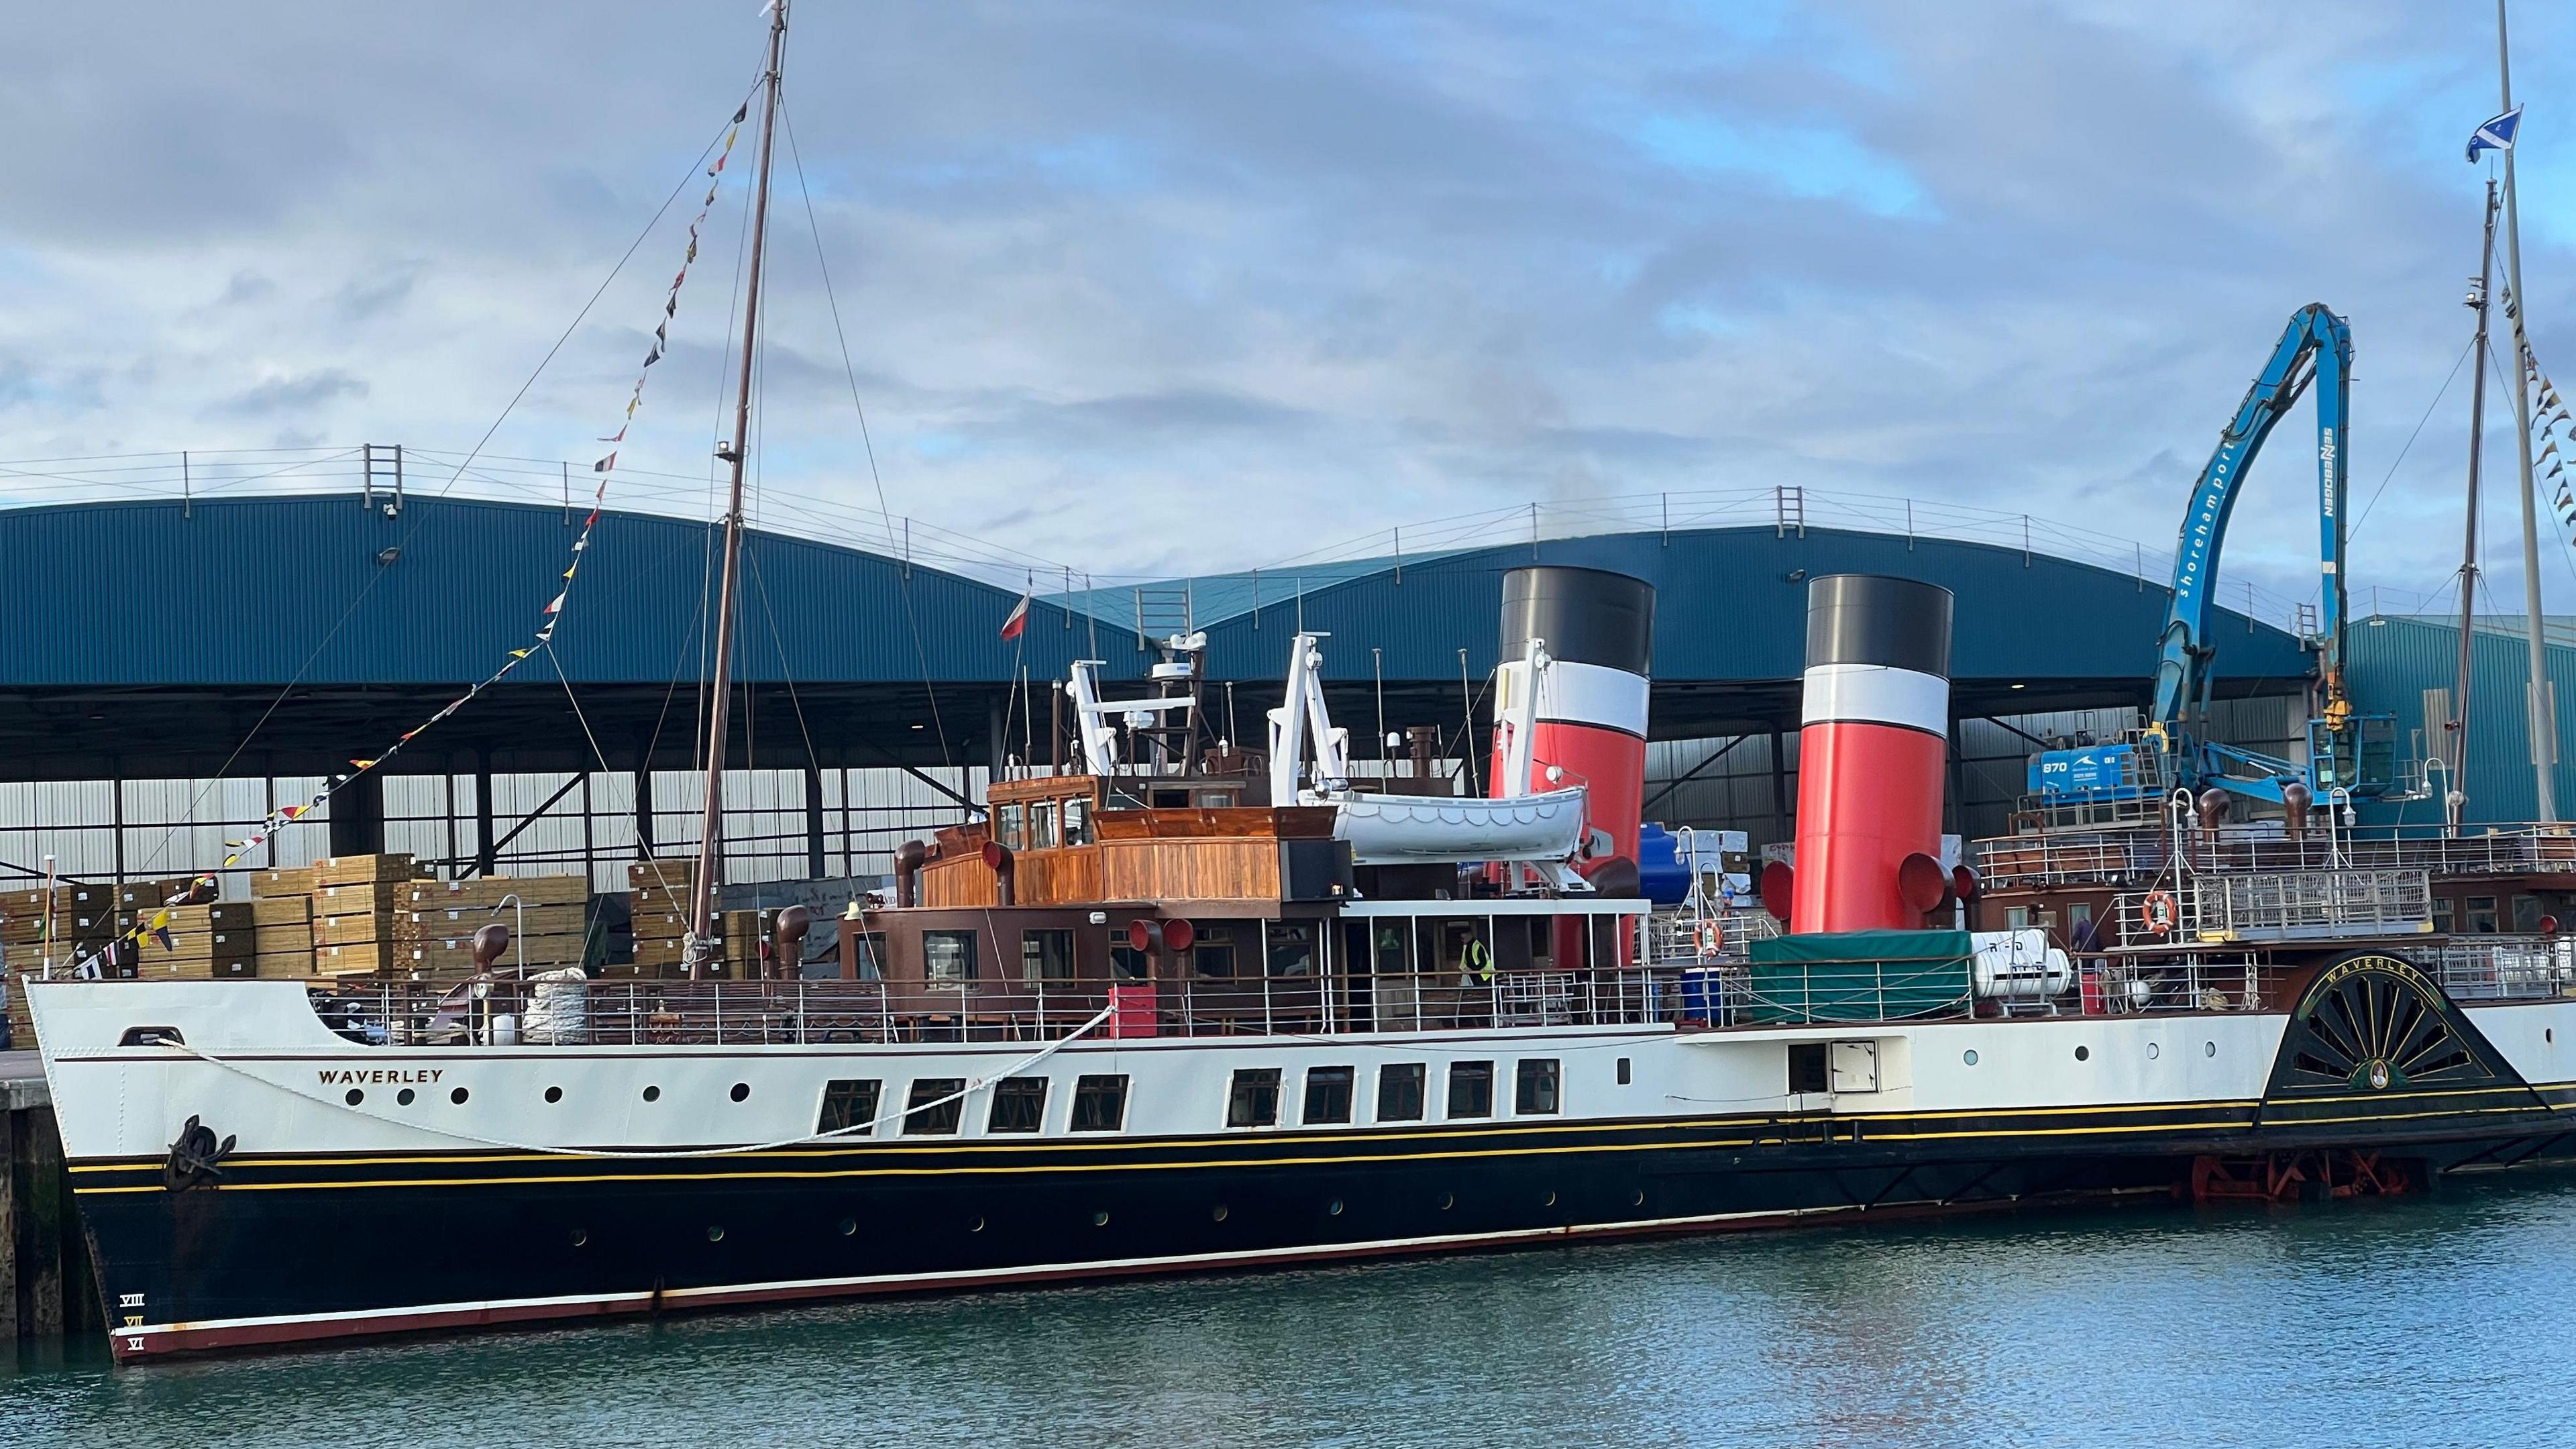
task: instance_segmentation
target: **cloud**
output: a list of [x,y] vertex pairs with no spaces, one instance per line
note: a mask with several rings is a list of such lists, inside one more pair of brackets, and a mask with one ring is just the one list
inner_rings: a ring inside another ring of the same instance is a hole
[[[2475,270],[2479,179],[2457,148],[2495,101],[2491,32],[2402,0],[2353,0],[2334,19],[2206,1],[1668,7],[920,3],[798,11],[770,255],[760,432],[765,483],[849,510],[890,510],[1100,576],[1259,564],[1378,529],[1618,494],[1752,500],[1790,483],[1863,509],[2023,512],[2126,545],[2169,541],[2190,481],[2293,309],[2323,299],[2351,317],[2359,347],[2351,478],[2357,499],[2377,490],[2467,342],[2459,279]],[[748,13],[674,1],[331,12],[254,1],[105,30],[39,7],[0,61],[0,118],[57,141],[1,155],[0,298],[10,416],[27,453],[267,446],[287,432],[349,445],[358,400],[372,440],[460,450],[500,420],[496,452],[581,462],[615,426],[697,200],[700,153],[747,91],[761,36]],[[749,148],[731,166],[623,461],[698,479],[727,414]],[[2454,566],[2467,378],[2455,380],[2356,538],[2355,578],[2436,591]],[[2543,360],[2576,355],[2576,130],[2536,106],[2521,161],[2529,315]],[[2299,413],[2249,477],[2226,567],[2295,598],[2315,589],[2313,481]],[[2517,13],[2518,81],[2535,98],[2576,87],[2576,12]],[[2490,414],[2490,477],[2510,477],[2511,424]],[[685,483],[638,477],[636,500],[695,499]],[[2489,561],[2499,598],[2519,591],[2509,546]],[[2559,562],[2548,587],[2576,604],[2576,569]]]

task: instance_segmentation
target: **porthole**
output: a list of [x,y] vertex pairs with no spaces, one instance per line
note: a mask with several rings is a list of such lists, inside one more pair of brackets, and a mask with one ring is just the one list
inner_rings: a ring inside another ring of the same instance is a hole
[[570,1243],[577,1248],[585,1246],[588,1240],[586,1229],[576,1227],[570,1231]]
[[2544,1033],[2544,1038],[2545,1044],[2554,1043],[2554,1028],[2545,1028]]
[[1343,1213],[1345,1205],[1343,1200],[1337,1198],[1330,1201],[1327,1210],[1329,1215],[1339,1216]]
[[642,1100],[648,1103],[657,1102],[661,1094],[661,1089],[656,1085],[648,1085],[642,1092]]
[[985,1227],[985,1219],[981,1216],[975,1216],[970,1220],[967,1230],[971,1233],[981,1233]]
[[1558,1201],[1558,1194],[1552,1190],[1545,1194],[1542,1206],[1549,1207],[1555,1206]]
[[1095,1227],[1107,1226],[1110,1215],[1106,1210],[1095,1212],[1092,1216],[1092,1221]]
[[1979,1063],[1979,1054],[1974,1048],[1966,1050],[1963,1054],[1963,1063],[1971,1068]]
[[2205,1042],[2204,1052],[2205,1056],[2213,1058],[2216,1054],[2216,1047],[2214,1041]]
[[1225,1221],[1230,1213],[1227,1205],[1219,1204],[1212,1209],[1212,1220],[1220,1222]]
[[1448,1193],[1442,1193],[1439,1199],[1438,1205],[1441,1210],[1445,1211],[1454,1207],[1455,1201],[1454,1194]]
[[416,1100],[416,1095],[413,1089],[406,1087],[399,1091],[397,1098],[398,1105],[409,1106]]
[[2074,1059],[2080,1062],[2089,1060],[2090,1052],[2087,1046],[2079,1045],[2074,1050]]
[[731,1100],[737,1103],[745,1102],[752,1092],[747,1083],[738,1082],[732,1086],[730,1093]]
[[706,1238],[711,1243],[723,1241],[725,1229],[719,1225],[710,1225],[706,1230]]
[[361,1104],[364,1099],[364,1093],[361,1089],[352,1088],[345,1093],[344,1100],[348,1106],[355,1107]]
[[2148,1059],[2153,1060],[2160,1056],[2160,1047],[2158,1043],[2151,1042],[2146,1045],[2145,1053]]
[[544,1093],[544,1100],[550,1104],[560,1102],[563,1095],[562,1089],[558,1086],[549,1086]]
[[461,1086],[451,1090],[450,1099],[452,1104],[463,1105],[469,1098],[469,1090]]
[[843,1236],[854,1236],[857,1228],[855,1218],[843,1218],[838,1225],[838,1231]]

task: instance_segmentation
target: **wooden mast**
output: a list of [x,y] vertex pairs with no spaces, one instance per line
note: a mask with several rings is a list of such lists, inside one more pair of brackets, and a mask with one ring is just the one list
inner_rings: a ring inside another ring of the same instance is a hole
[[738,605],[738,579],[743,527],[743,496],[774,141],[788,9],[787,0],[772,0],[761,137],[752,225],[733,436],[729,453],[730,483],[724,526],[723,555],[704,774],[704,801],[699,858],[692,882],[687,977],[700,978],[712,947],[716,876],[721,850],[722,776],[728,744],[731,677]]

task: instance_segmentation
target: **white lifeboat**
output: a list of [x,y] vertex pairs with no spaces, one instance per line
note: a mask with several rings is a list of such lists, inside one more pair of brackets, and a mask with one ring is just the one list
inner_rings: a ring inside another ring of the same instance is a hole
[[1488,861],[1566,861],[1584,844],[1586,790],[1580,786],[1504,799],[1359,793],[1328,795],[1301,793],[1300,803],[1335,807],[1334,838],[1350,843],[1356,865],[1390,865]]

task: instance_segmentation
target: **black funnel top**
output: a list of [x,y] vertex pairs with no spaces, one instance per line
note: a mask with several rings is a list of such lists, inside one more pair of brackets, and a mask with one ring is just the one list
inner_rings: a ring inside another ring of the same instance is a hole
[[1884,576],[1849,574],[1816,577],[1810,581],[1805,662],[1808,667],[1827,664],[1863,664],[1899,668],[1949,679],[1953,597],[1948,589],[1920,581]]
[[1571,566],[1528,566],[1507,571],[1502,582],[1501,657],[1506,662],[1520,658],[1530,637],[1537,637],[1555,659],[1616,669],[1641,676],[1650,676],[1655,590],[1648,582],[1622,574]]

